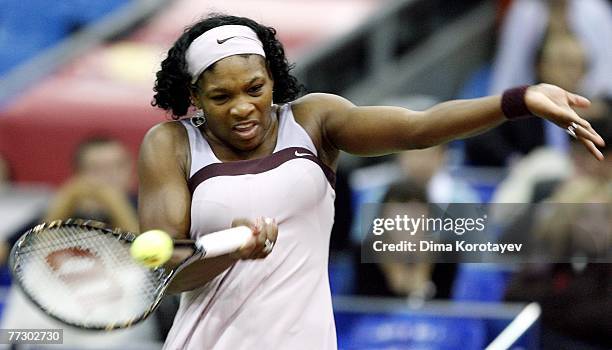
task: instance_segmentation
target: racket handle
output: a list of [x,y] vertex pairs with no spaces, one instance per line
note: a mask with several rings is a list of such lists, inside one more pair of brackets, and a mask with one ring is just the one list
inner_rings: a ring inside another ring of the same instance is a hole
[[242,245],[246,243],[253,234],[252,230],[245,226],[239,226],[230,229],[214,232],[200,237],[195,243],[196,246],[203,251],[203,258],[210,258],[234,252],[238,250]]

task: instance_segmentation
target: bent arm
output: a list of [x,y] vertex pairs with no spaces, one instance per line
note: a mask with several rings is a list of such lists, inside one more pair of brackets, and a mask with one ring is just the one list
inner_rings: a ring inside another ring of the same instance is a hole
[[[187,180],[189,173],[189,151],[187,138],[185,130],[179,123],[168,122],[156,126],[149,131],[145,137],[141,146],[140,155],[138,163],[139,183],[139,219],[142,232],[153,229],[160,229],[166,231],[174,238],[185,239],[189,237],[190,225],[191,195],[188,189]],[[193,263],[176,275],[169,288],[169,293],[177,293],[197,288],[204,285],[231,266],[237,260],[227,255]]]

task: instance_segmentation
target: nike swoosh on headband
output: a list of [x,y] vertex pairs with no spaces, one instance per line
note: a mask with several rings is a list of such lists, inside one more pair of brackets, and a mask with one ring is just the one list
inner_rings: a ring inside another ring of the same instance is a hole
[[296,150],[294,154],[296,155],[294,156],[302,157],[307,156],[311,156],[311,154],[309,153],[300,153]]
[[237,36],[233,36],[223,39],[218,39],[216,40],[218,44],[222,44],[229,40],[230,39],[234,38]]
[[[236,25],[223,25],[211,29],[205,32],[197,38],[190,44],[185,54],[188,71],[192,79],[192,83],[196,83],[203,71],[219,60],[233,55],[248,54],[256,54],[265,57],[265,51],[262,43],[255,32],[250,28],[246,26]],[[235,39],[229,43],[229,39]]]

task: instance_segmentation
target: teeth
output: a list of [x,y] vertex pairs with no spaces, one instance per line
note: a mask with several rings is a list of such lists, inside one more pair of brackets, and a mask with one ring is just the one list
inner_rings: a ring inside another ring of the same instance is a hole
[[235,126],[235,130],[236,129],[240,131],[244,131],[249,129],[255,125],[252,123],[247,124],[239,125]]

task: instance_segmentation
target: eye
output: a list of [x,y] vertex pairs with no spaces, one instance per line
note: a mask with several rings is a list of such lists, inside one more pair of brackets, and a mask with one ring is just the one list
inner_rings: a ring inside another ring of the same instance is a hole
[[253,94],[261,92],[262,88],[263,88],[263,84],[259,84],[255,85],[250,88],[249,88],[248,92]]
[[215,95],[210,97],[211,100],[215,102],[220,103],[225,101],[229,98],[227,97],[229,96],[222,94],[218,95]]

